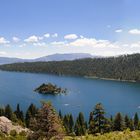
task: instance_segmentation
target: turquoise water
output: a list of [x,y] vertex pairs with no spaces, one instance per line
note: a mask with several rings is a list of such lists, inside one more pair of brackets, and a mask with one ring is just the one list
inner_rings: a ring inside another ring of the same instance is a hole
[[[74,116],[76,116],[78,112],[83,111],[87,118],[89,113],[93,108],[96,103],[100,102],[103,104],[106,111],[109,115],[113,115],[117,112],[121,112],[124,114],[132,115],[136,112],[140,113],[140,83],[121,82],[117,81],[100,80],[77,77],[55,76],[57,75],[41,74],[22,73],[14,72],[8,72],[0,71],[0,102],[1,106],[8,104],[12,105],[13,109],[19,102],[21,106],[24,111],[30,103],[33,103],[40,107],[40,100],[51,100],[56,109],[59,110],[59,109],[64,113],[73,113]],[[63,95],[53,96],[49,95],[47,96],[38,94],[33,91],[34,89],[44,82],[50,82],[55,84],[63,88],[67,88],[69,92],[67,95]]]

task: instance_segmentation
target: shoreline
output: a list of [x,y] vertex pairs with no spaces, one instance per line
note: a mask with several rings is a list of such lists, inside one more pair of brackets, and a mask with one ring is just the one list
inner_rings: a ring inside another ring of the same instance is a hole
[[132,80],[123,80],[110,78],[102,78],[94,76],[84,76],[85,78],[94,79],[106,80],[113,81],[126,82],[136,83],[138,81]]
[[68,76],[81,77],[85,78],[94,79],[106,80],[113,81],[126,82],[136,83],[139,81],[133,80],[124,80],[109,78],[102,78],[94,76],[86,76],[82,75],[84,76],[69,75],[64,75],[66,74],[62,75],[57,74],[47,73],[36,72],[24,71],[15,71],[1,70],[0,68],[0,71],[10,72],[14,72],[27,73],[41,74],[48,74],[60,76]]

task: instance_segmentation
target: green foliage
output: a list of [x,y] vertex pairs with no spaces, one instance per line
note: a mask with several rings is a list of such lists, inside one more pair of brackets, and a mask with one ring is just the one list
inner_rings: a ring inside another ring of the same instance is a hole
[[17,104],[17,108],[15,112],[14,112],[17,118],[18,119],[22,121],[23,122],[24,122],[24,118],[23,111],[21,111],[20,106],[21,105]]
[[72,114],[68,114],[64,116],[63,120],[63,124],[66,130],[67,134],[72,134],[73,132],[74,122]]
[[61,123],[61,119],[60,121],[59,117],[55,111],[52,105],[53,104],[47,103],[43,103],[42,107],[38,111],[34,118],[33,117],[30,123],[30,127],[34,132],[29,137],[29,139],[33,140],[44,139],[50,140],[50,138],[55,137],[53,136],[58,137],[62,137],[64,134],[64,129]]
[[75,126],[74,130],[76,135],[80,136],[81,135],[85,135],[86,133],[86,123],[84,119],[84,116],[82,112],[80,112],[78,117],[77,118],[75,125]]
[[0,116],[4,116],[5,114],[5,108],[0,108]]
[[29,127],[31,119],[34,118],[37,113],[38,110],[35,105],[31,104],[27,110],[26,112],[25,121],[27,127]]
[[63,116],[61,110],[59,110],[59,116],[61,120],[63,120]]
[[104,133],[106,129],[105,126],[106,128],[106,121],[107,121],[104,115],[105,115],[105,112],[103,107],[101,103],[98,103],[95,107],[93,111],[94,119],[93,118],[94,124],[94,133]]
[[114,130],[117,131],[123,131],[124,127],[124,121],[122,116],[121,113],[117,113],[114,120]]
[[35,91],[41,94],[49,94],[54,95],[62,93],[66,93],[66,89],[61,89],[63,88],[58,87],[55,85],[51,83],[45,84],[43,82],[43,84],[39,86],[39,87],[34,90]]
[[135,131],[131,132],[128,130],[124,130],[126,131],[118,132],[114,132],[106,133],[102,135],[98,134],[99,135],[89,135],[83,136],[69,137],[68,136],[63,139],[66,140],[140,140],[140,131]]
[[100,58],[75,60],[73,61],[66,61],[56,62],[58,61],[50,62],[33,62],[27,63],[29,62],[23,63],[19,63],[2,65],[0,67],[1,70],[13,71],[28,72],[44,73],[48,73],[60,75],[69,75],[84,76],[93,77],[106,78],[122,80],[134,80],[139,81],[140,79],[140,54],[134,54],[132,55],[123,55],[118,57]]
[[139,120],[138,114],[136,113],[135,112],[134,119],[134,129],[137,130],[138,130]]
[[[109,118],[105,117],[105,112],[103,107],[101,103],[96,104],[93,111],[90,114],[88,124],[88,126],[84,118],[84,116],[82,112],[80,112],[75,122],[72,115],[73,114],[67,114],[63,116],[60,110],[59,112],[59,116],[56,112],[51,103],[52,102],[48,102],[42,101],[42,106],[39,110],[36,106],[32,104],[27,108],[25,119],[19,104],[17,104],[17,108],[14,112],[10,106],[11,105],[8,105],[2,108],[0,108],[1,115],[11,118],[12,121],[17,123],[20,125],[25,125],[30,129],[34,131],[32,132],[28,138],[28,140],[49,139],[55,140],[57,139],[61,139],[65,134],[65,130],[67,133],[67,135],[72,136],[81,136],[81,137],[86,139],[93,138],[93,140],[97,138],[102,139],[110,138],[115,138],[110,135],[112,134],[116,135],[116,133],[120,134],[120,132],[125,133],[129,133],[134,134],[129,131],[133,131],[136,132],[138,131],[135,131],[140,129],[140,123],[138,114],[136,112],[133,118],[128,117],[130,116],[125,115],[125,117],[122,116],[121,113],[117,113],[114,118],[112,116]],[[12,130],[8,136],[6,134],[0,133],[0,140],[18,140],[18,139],[22,140],[26,140],[26,136],[27,136],[26,132],[22,132],[18,134],[17,135],[16,131]],[[78,137],[71,137],[71,139],[75,139]],[[92,135],[96,135],[96,136],[97,137],[93,136]],[[139,135],[140,137],[140,133],[139,131]],[[93,134],[91,135],[87,135],[89,134]],[[114,132],[117,131],[119,132]],[[109,133],[112,132],[114,133]]]
[[94,123],[93,112],[90,112],[89,120],[88,125],[89,123],[89,134],[94,134]]
[[10,135],[15,137],[17,134],[16,130],[11,130],[10,133]]
[[17,132],[11,131],[10,135],[7,135],[1,132],[0,133],[0,140],[27,140],[27,137],[16,133]]
[[128,128],[131,129],[131,125],[130,118],[126,115],[125,114],[124,121],[126,129]]
[[7,106],[6,104],[5,111],[5,115],[8,119],[12,120],[13,118],[13,113],[12,109],[9,104]]

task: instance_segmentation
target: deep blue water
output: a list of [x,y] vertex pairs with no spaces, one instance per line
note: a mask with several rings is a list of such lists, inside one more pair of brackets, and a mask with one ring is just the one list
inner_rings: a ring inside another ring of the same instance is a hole
[[[64,113],[73,113],[74,116],[76,116],[78,112],[83,111],[87,118],[89,113],[93,108],[95,104],[100,102],[103,104],[106,111],[108,115],[113,115],[117,112],[122,112],[123,114],[127,114],[132,116],[136,112],[140,113],[140,83],[122,82],[117,81],[101,80],[84,78],[78,77],[56,76],[57,75],[41,74],[22,73],[14,72],[8,72],[0,71],[0,102],[1,106],[8,104],[12,105],[13,108],[15,108],[17,103],[20,103],[22,109],[26,110],[27,106],[31,103],[33,103],[40,107],[40,100],[51,100],[56,109],[60,110]],[[67,88],[69,92],[67,95],[61,95],[55,96],[47,95],[41,95],[33,91],[36,87],[45,82],[50,82],[55,84],[63,88]]]

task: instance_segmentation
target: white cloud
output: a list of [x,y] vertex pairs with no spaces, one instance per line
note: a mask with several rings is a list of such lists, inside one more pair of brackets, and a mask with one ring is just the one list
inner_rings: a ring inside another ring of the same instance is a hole
[[20,41],[21,40],[17,37],[14,37],[12,38],[13,42],[17,42],[16,43]]
[[26,44],[24,43],[18,46],[21,48],[26,46]]
[[56,41],[58,42],[54,41],[56,42],[51,42],[50,44],[55,46],[59,46],[67,44],[66,43],[62,41]]
[[120,33],[124,30],[120,29],[115,30],[116,33]]
[[45,38],[43,37],[38,37],[38,40],[43,40]]
[[54,38],[59,36],[57,35],[59,34],[56,33],[52,34],[53,39]]
[[81,38],[79,39],[78,39],[74,41],[69,43],[68,45],[70,46],[83,47],[83,46],[86,47],[103,48],[109,48],[107,47],[112,48],[118,48],[118,45],[114,43],[109,42],[111,41],[105,40],[97,40],[94,38]]
[[136,35],[140,35],[140,30],[138,29],[133,29],[129,30],[129,33],[132,34]]
[[128,45],[130,44],[124,44],[121,46],[126,47],[130,46]]
[[34,36],[31,36],[23,41],[26,41],[24,42],[30,43],[34,43],[39,41],[39,38],[37,36],[33,35]]
[[140,42],[135,42],[137,43],[133,43],[131,44],[131,48],[140,48]]
[[2,51],[0,51],[0,55],[6,55],[7,53],[8,52]]
[[84,38],[84,36],[80,35],[80,38]]
[[51,36],[49,35],[51,34],[47,33],[43,35],[45,36],[43,37],[49,38]]
[[35,46],[41,47],[46,46],[46,43],[44,42],[36,42],[38,43],[33,43],[34,47]]
[[11,43],[3,37],[0,37],[0,44],[3,44],[1,45],[9,43]]
[[69,35],[65,35],[64,38],[65,39],[77,39],[79,37],[75,34],[67,34]]

